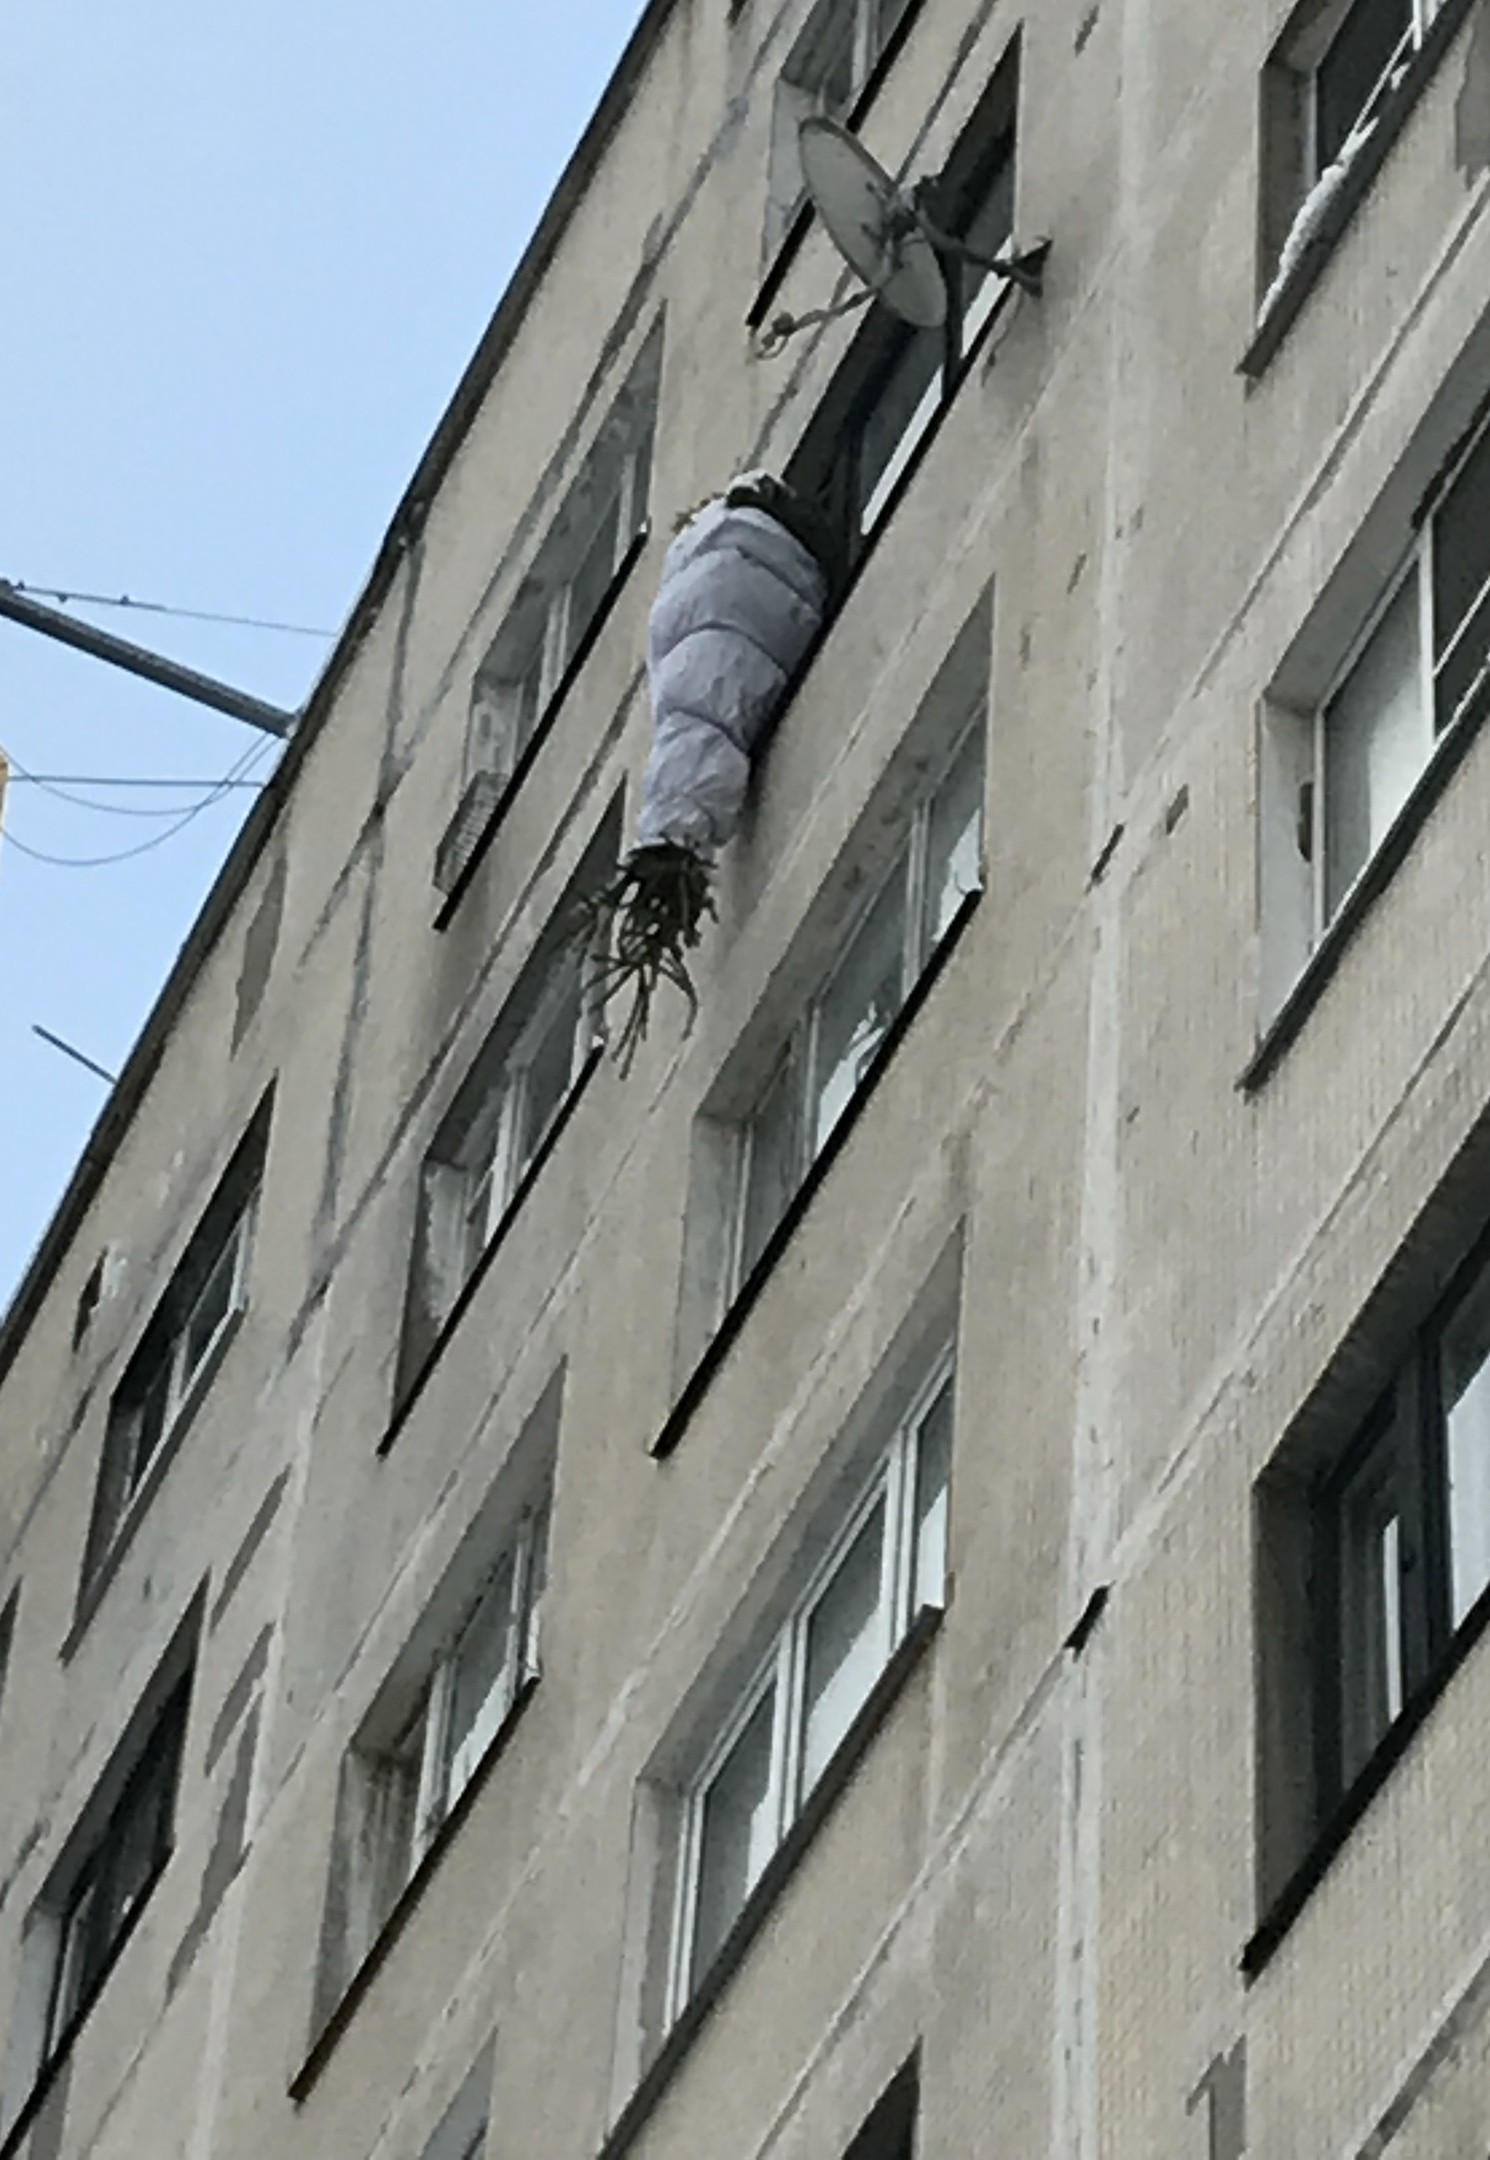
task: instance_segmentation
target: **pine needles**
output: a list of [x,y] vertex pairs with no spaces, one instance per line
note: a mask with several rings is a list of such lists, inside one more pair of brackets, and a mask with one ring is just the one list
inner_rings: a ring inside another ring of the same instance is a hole
[[612,881],[580,902],[580,931],[593,952],[591,986],[602,1006],[630,987],[633,999],[614,1046],[622,1076],[626,1075],[649,1024],[654,996],[661,982],[671,983],[687,1000],[690,1027],[699,1004],[685,956],[699,944],[703,920],[716,914],[711,887],[712,863],[689,848],[670,842],[635,849],[626,859]]

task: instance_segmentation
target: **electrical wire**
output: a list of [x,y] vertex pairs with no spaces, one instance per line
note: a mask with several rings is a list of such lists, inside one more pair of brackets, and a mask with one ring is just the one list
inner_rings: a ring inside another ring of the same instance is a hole
[[177,835],[227,792],[230,783],[246,773],[249,767],[267,754],[273,746],[273,738],[263,737],[250,745],[229,771],[201,800],[182,813],[166,829],[134,847],[99,856],[79,858],[59,856],[34,848],[10,833],[5,836],[5,842],[23,856],[46,866],[86,869],[115,865],[153,851]]
[[277,633],[313,637],[329,641],[337,635],[334,631],[273,620],[191,609],[134,598],[128,595],[110,596],[43,587],[14,580],[9,582],[16,593],[54,601],[63,606],[78,604],[146,612],[179,619],[250,628]]
[[[180,804],[143,807],[103,802],[75,793],[71,788],[47,777],[31,773],[12,758],[12,779],[19,782],[35,784],[46,794],[69,805],[106,815],[138,819],[170,819],[180,816],[185,809],[194,806]],[[203,792],[203,807],[226,789],[240,785],[260,786],[265,783],[224,778],[220,781],[206,780],[166,784]],[[90,784],[107,786],[113,784],[104,778]]]

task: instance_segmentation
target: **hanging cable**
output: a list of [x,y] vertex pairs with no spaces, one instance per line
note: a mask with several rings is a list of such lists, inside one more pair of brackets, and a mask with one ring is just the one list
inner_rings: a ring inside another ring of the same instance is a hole
[[[187,782],[164,782],[159,784],[200,793],[204,797],[200,805],[178,803],[165,806],[132,806],[101,801],[78,794],[59,780],[32,773],[11,757],[12,780],[38,786],[42,792],[69,805],[106,815],[138,819],[169,819],[180,816],[187,808],[205,807],[222,792],[241,785],[262,786],[265,782],[225,777],[220,780],[205,779]],[[101,779],[85,784],[102,785],[127,784]]]
[[268,752],[271,744],[267,737],[251,744],[234,765],[201,801],[182,813],[164,831],[133,847],[101,856],[78,858],[53,855],[28,845],[9,831],[4,842],[23,856],[46,866],[87,869],[114,865],[151,852],[179,834],[228,790],[228,786]]
[[337,634],[333,631],[273,620],[191,609],[134,598],[126,594],[112,596],[43,587],[11,579],[12,590],[35,598],[51,600],[62,606],[74,604],[147,612],[173,618],[330,640]]

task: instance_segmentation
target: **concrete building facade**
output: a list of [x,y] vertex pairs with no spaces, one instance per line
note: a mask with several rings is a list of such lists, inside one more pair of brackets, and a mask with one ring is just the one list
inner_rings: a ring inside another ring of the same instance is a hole
[[[1490,2138],[1490,1383],[1490,855],[1490,690],[1490,3],[1416,0],[653,0],[402,503],[347,630],[182,955],[0,1332],[0,2155],[5,2160],[433,2160],[1058,2154],[1063,2160],[1482,2159]],[[836,520],[850,574],[765,747],[697,961],[698,1015],[662,1005],[628,1073],[605,1050],[569,926],[625,846],[648,741],[645,618],[674,518],[751,465],[790,473]],[[1042,296],[959,262],[945,336],[868,307],[801,196],[796,124],[825,107],[898,173],[937,176],[937,215],[981,253],[1051,239]]]

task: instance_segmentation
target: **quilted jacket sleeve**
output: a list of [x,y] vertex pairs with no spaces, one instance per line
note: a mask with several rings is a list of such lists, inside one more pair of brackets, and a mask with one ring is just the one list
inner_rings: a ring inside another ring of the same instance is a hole
[[637,846],[669,842],[706,854],[731,838],[739,823],[754,750],[823,618],[828,590],[824,572],[808,548],[767,511],[718,500],[699,513],[669,549],[649,624],[648,667],[653,713],[653,743],[643,784]]

